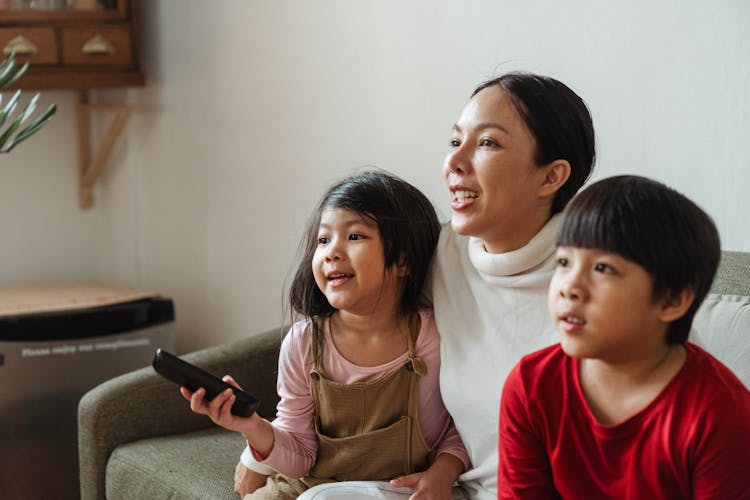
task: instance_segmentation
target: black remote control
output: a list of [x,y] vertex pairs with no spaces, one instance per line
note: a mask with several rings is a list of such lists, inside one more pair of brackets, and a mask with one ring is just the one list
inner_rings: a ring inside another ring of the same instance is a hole
[[157,373],[177,384],[194,392],[202,387],[206,390],[205,399],[210,401],[227,389],[233,389],[236,399],[231,408],[231,413],[237,416],[247,417],[253,414],[260,405],[259,401],[241,390],[236,388],[217,377],[199,368],[160,348],[157,348],[152,364]]

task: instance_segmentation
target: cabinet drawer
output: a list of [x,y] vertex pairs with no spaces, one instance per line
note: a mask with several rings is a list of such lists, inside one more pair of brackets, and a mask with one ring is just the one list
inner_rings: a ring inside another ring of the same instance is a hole
[[67,65],[132,66],[132,57],[130,33],[127,26],[114,26],[110,27],[74,28],[63,28],[62,33],[62,55],[63,63]]
[[0,28],[0,46],[3,52],[0,56],[3,58],[15,50],[18,62],[24,62],[28,61],[31,65],[54,65],[58,63],[58,53],[54,29],[50,28]]

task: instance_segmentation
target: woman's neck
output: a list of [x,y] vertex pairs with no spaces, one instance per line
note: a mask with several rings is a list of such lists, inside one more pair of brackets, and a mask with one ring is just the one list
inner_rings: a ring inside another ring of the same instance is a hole
[[488,253],[497,254],[505,253],[520,249],[528,244],[545,226],[552,217],[549,205],[545,204],[538,207],[529,213],[521,220],[511,226],[504,224],[501,220],[497,225],[497,230],[489,234],[480,237],[483,243],[485,249]]

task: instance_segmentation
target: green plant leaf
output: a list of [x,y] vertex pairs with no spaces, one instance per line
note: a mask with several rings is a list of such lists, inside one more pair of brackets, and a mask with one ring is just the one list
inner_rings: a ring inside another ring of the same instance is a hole
[[5,108],[0,112],[0,127],[4,123],[6,119],[14,110],[20,98],[21,91],[17,90],[9,101]]
[[7,129],[0,137],[0,149],[4,149],[4,145],[21,124],[32,114],[36,107],[40,94],[37,93],[30,101],[19,115],[10,125]]
[[14,72],[16,65],[15,53],[12,53],[0,66],[0,89],[4,88],[10,85],[23,75],[28,68],[28,61],[20,68]]
[[10,86],[24,74],[28,68],[29,65],[27,61],[22,67],[18,69],[16,73],[3,81],[0,81],[0,88],[4,88]]
[[[23,123],[32,117],[39,101],[40,93],[35,94],[19,115],[14,117],[14,112],[20,100],[21,90],[17,90],[0,112],[0,153],[8,153],[20,143],[24,141],[40,130],[55,113],[58,108],[53,103],[43,114],[35,118],[31,124],[17,132]],[[0,63],[0,89],[10,86],[22,76],[28,68],[28,61],[19,68],[16,67],[16,53],[12,53]],[[3,126],[8,119],[12,119],[3,132]],[[2,95],[0,95],[0,105],[2,102]]]
[[15,53],[11,53],[11,55],[0,64],[0,88],[4,88],[3,82],[11,75],[13,70],[15,66]]
[[4,151],[9,152],[17,145],[30,137],[43,127],[46,123],[55,113],[57,109],[56,105],[52,104],[43,115],[40,116],[27,127],[19,132],[10,142]]

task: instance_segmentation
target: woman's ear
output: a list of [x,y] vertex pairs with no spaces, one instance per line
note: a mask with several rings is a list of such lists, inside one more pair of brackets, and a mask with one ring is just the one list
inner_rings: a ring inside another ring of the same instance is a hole
[[659,317],[660,320],[665,323],[670,323],[676,321],[684,315],[692,304],[695,297],[695,295],[691,287],[688,286],[678,292],[669,292],[663,301]]
[[539,189],[538,194],[542,198],[554,196],[561,187],[563,186],[570,176],[571,170],[571,166],[567,160],[559,159],[561,160],[556,160],[540,168],[544,171],[544,177]]

